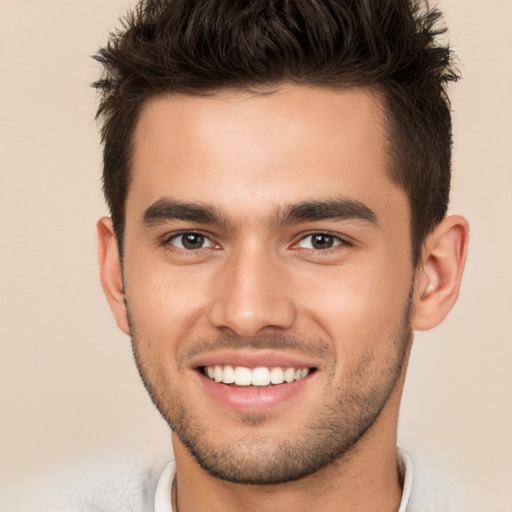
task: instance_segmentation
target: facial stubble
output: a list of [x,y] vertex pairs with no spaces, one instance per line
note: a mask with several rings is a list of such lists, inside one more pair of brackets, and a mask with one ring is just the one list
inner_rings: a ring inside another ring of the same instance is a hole
[[[274,440],[258,435],[258,429],[264,426],[269,420],[266,414],[246,414],[240,416],[240,421],[244,426],[244,433],[248,427],[253,435],[244,434],[221,444],[213,442],[219,433],[214,433],[216,426],[169,386],[165,372],[151,365],[147,345],[138,337],[136,324],[127,305],[134,358],[144,385],[156,407],[171,428],[202,468],[209,474],[222,480],[240,484],[271,485],[294,481],[312,474],[347,455],[360,442],[375,423],[396,386],[403,368],[408,345],[411,335],[410,319],[413,291],[412,285],[402,314],[402,321],[392,338],[392,351],[381,361],[377,361],[374,355],[370,355],[362,360],[356,368],[346,373],[343,379],[324,394],[325,400],[318,404],[309,415],[309,419],[295,436],[286,436],[285,440]],[[327,375],[334,375],[337,357],[321,341],[313,342],[281,335],[258,337],[247,339],[234,336],[222,336],[210,344],[212,348],[229,348],[242,346],[256,348],[300,348],[309,345],[311,353],[324,354]]]

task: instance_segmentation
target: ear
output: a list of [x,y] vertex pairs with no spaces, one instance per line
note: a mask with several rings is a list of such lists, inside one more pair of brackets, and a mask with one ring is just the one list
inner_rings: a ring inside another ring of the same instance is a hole
[[117,240],[113,227],[111,219],[107,217],[102,217],[97,224],[98,246],[98,254],[100,270],[100,275],[102,287],[108,302],[113,313],[117,324],[120,330],[129,335],[130,331],[124,295],[122,270]]
[[467,222],[462,216],[447,216],[427,238],[424,244],[420,263],[416,273],[414,307],[412,317],[412,329],[417,330],[428,330],[442,322],[454,305],[458,296],[468,248],[469,227]]

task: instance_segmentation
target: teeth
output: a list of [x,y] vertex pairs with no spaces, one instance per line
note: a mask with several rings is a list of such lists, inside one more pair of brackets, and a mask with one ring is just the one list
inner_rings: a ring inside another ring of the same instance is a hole
[[268,386],[270,383],[270,373],[267,367],[260,367],[252,370],[252,385],[257,386]]
[[226,384],[234,384],[240,386],[248,386],[265,387],[274,384],[290,383],[295,380],[299,380],[307,376],[310,372],[310,368],[290,368],[274,367],[270,368],[264,367],[259,367],[251,369],[246,367],[239,367],[215,365],[216,366],[208,366],[204,368],[204,374],[212,380]]
[[284,382],[285,378],[284,376],[285,372],[284,373],[282,369],[283,368],[275,367],[270,370],[270,382],[273,384],[280,384]]
[[251,385],[252,381],[252,374],[250,369],[249,368],[241,367],[236,367],[235,370],[235,383],[236,385],[245,386]]
[[233,367],[231,366],[225,366],[223,372],[223,377],[222,382],[226,384],[231,384],[235,382],[235,371]]
[[287,368],[284,372],[284,380],[288,383],[293,382],[295,379],[295,369],[293,368]]

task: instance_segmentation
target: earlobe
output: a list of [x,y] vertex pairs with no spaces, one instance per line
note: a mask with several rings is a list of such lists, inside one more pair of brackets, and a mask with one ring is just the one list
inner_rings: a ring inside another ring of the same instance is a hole
[[454,215],[445,218],[429,236],[425,242],[422,253],[421,261],[416,274],[415,291],[415,300],[412,318],[412,329],[417,330],[428,330],[442,322],[454,305],[458,296],[468,248],[469,228],[467,221],[463,217]]
[[98,250],[98,254],[100,270],[100,276],[102,287],[108,302],[113,313],[117,324],[120,330],[129,335],[130,333],[124,294],[122,270],[116,235],[110,218],[104,217],[97,222]]

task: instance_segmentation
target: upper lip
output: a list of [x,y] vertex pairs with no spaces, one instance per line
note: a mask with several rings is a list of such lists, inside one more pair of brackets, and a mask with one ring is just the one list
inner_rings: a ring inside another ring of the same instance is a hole
[[301,368],[318,368],[320,362],[312,357],[283,351],[263,350],[252,350],[243,349],[239,350],[223,350],[197,356],[190,362],[190,366],[194,368],[198,368],[206,366],[225,365],[238,366],[251,368],[264,367],[286,367]]

